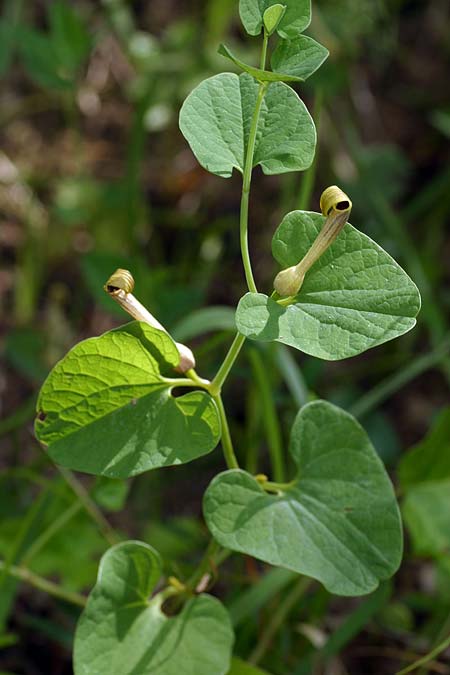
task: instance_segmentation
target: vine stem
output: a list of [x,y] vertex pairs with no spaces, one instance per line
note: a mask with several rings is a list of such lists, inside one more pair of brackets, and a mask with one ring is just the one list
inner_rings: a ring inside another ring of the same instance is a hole
[[26,568],[13,565],[7,565],[4,561],[0,561],[0,570],[4,570],[8,574],[20,580],[24,581],[45,592],[58,598],[81,607],[85,607],[86,603],[86,598],[78,593],[66,590],[54,583],[38,575]]
[[226,414],[222,399],[220,393],[212,397],[217,406],[221,423],[221,438],[223,453],[228,469],[238,469],[239,465],[234,450]]
[[246,338],[239,333],[237,333],[229,350],[224,360],[217,373],[213,379],[209,387],[210,394],[213,396],[220,394],[221,389],[238,356]]
[[214,539],[211,539],[203,557],[195,571],[186,583],[186,588],[194,593],[198,585],[203,579],[204,575],[208,573],[214,560],[215,555],[219,552],[220,546]]
[[431,651],[427,654],[418,660],[411,664],[405,668],[397,672],[396,675],[405,675],[410,672],[431,661],[442,652],[447,649],[450,645],[450,635],[445,640],[438,645]]
[[[267,82],[260,83],[250,128],[248,144],[244,167],[242,194],[240,214],[240,241],[242,258],[247,284],[249,291],[256,293],[257,289],[254,279],[251,264],[248,242],[248,225],[249,199],[253,166],[254,154],[256,143],[257,132],[261,109],[264,98],[267,88]],[[267,49],[268,38],[265,34],[262,58],[264,68]]]

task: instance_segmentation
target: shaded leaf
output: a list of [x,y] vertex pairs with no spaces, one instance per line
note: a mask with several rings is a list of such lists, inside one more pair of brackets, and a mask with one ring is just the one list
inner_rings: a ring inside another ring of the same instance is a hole
[[[286,11],[278,26],[277,31],[280,36],[284,38],[294,38],[309,26],[311,19],[311,0],[283,0],[282,4],[286,6]],[[264,13],[268,8],[276,3],[272,0],[240,0],[239,9],[241,20],[247,32],[251,35],[257,35],[262,31]]]
[[285,77],[290,76],[294,79],[300,81],[304,81],[314,73],[323,63],[329,55],[328,50],[310,37],[300,36],[292,40],[281,40],[274,51],[271,59],[271,63],[274,73],[282,73],[284,81],[288,81]]
[[265,670],[261,670],[260,668],[250,664],[236,657],[232,659],[231,668],[227,675],[271,675]]
[[402,459],[399,465],[399,477],[403,488],[406,489],[413,485],[427,481],[439,481],[450,479],[450,406],[441,410],[431,430],[424,440],[408,452]]
[[172,339],[166,333],[139,322],[133,322],[122,327],[78,344],[55,366],[42,387],[37,404],[36,434],[54,461],[75,470],[117,478],[124,478],[154,468],[188,462],[211,451],[217,443],[220,433],[220,424],[215,404],[206,392],[194,391],[176,398],[171,395],[175,373],[173,369],[179,363],[179,354]]
[[[413,328],[416,322],[415,318],[420,308],[420,296],[416,286],[400,266],[380,247],[367,236],[347,224],[336,240],[307,273],[302,287],[292,304],[285,307],[263,294],[250,292],[242,298],[236,311],[236,325],[242,334],[252,339],[266,341],[278,341],[322,359],[333,360],[348,358],[399,336]],[[317,213],[294,211],[285,217],[274,236],[272,246],[274,256],[283,269],[299,262],[309,249],[323,225],[325,218]]]
[[146,544],[135,541],[127,541],[112,547],[103,557],[100,565],[97,583],[90,595],[87,605],[80,618],[75,635],[74,658],[74,675],[192,675],[225,675],[229,669],[233,635],[229,618],[225,609],[218,600],[208,595],[202,594],[188,601],[176,617],[167,618],[161,610],[163,598],[160,593],[150,599],[161,574],[161,561],[157,552]]
[[[252,77],[245,73],[240,76],[230,73],[223,73],[204,81],[187,97],[180,112],[180,128],[200,164],[209,171],[219,176],[230,177],[234,168],[243,172],[250,127],[259,87]],[[261,109],[254,158],[254,166],[260,165],[267,175],[303,170],[309,167],[314,157],[316,136],[314,124],[305,106],[296,93],[287,84],[277,82],[269,84]]]
[[342,595],[359,595],[372,592],[381,580],[390,577],[400,565],[402,546],[402,534],[400,517],[392,486],[382,464],[363,429],[351,415],[324,401],[309,403],[299,411],[292,430],[289,451],[298,468],[297,478],[276,494],[268,494],[250,474],[240,470],[229,470],[214,478],[204,496],[204,513],[210,531],[222,546],[317,579],[331,592]]
[[450,479],[418,484],[409,489],[402,505],[402,510],[405,521],[411,536],[414,550],[416,554],[438,556],[443,553],[448,553],[450,549]]

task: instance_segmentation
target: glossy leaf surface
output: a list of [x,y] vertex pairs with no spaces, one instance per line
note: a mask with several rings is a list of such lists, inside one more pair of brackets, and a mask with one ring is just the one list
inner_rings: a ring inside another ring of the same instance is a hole
[[75,470],[118,478],[124,478],[154,468],[188,462],[211,451],[217,443],[221,431],[216,405],[206,392],[194,391],[175,398],[171,394],[179,357],[175,344],[168,335],[143,323],[133,322],[96,338],[92,338],[78,344],[55,366],[42,387],[37,404],[36,434],[55,462]]
[[289,451],[298,468],[298,477],[278,494],[268,494],[250,474],[240,470],[229,470],[214,478],[204,496],[204,513],[210,531],[222,546],[317,579],[332,593],[351,596],[369,593],[377,587],[380,580],[390,577],[400,565],[402,546],[402,533],[400,517],[392,485],[381,462],[363,429],[352,416],[327,402],[319,401],[306,405],[298,414],[292,430]]

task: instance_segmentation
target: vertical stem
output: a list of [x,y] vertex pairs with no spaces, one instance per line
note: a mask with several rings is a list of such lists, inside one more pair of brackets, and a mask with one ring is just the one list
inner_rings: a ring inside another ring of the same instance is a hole
[[239,333],[237,333],[229,350],[225,358],[216,375],[213,379],[209,388],[211,395],[219,394],[224,383],[241,350],[246,338]]
[[254,279],[251,264],[248,243],[248,224],[249,198],[256,141],[259,118],[263,101],[267,88],[267,82],[260,84],[250,129],[244,169],[240,216],[240,241],[242,258],[248,289],[252,292],[257,292],[257,288]]
[[[245,157],[244,174],[242,189],[240,225],[241,252],[248,289],[253,293],[258,293],[253,275],[248,246],[248,209],[250,193],[250,185],[252,181],[253,162],[253,158],[255,154],[256,136],[258,131],[258,125],[261,108],[267,88],[267,82],[261,82],[259,87],[248,138],[247,152]],[[266,67],[267,49],[269,42],[269,37],[266,30],[264,30],[264,38],[261,56],[261,71]]]
[[235,455],[231,437],[226,414],[220,393],[213,397],[218,409],[222,428],[221,439],[222,446],[225,459],[228,469],[234,469],[239,468],[239,465]]
[[264,29],[264,33],[262,50],[260,62],[260,70],[264,70],[266,66],[267,50],[268,46],[269,36],[265,28]]

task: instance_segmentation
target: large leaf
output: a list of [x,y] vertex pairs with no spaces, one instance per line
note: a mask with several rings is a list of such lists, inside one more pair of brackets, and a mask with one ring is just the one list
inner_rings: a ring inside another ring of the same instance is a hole
[[[180,113],[180,128],[200,164],[210,172],[223,177],[230,177],[234,169],[243,172],[250,127],[258,93],[258,84],[247,72],[240,76],[230,73],[223,73],[203,81],[186,99]],[[314,124],[305,106],[296,93],[287,85],[281,82],[269,83],[261,109],[254,158],[254,166],[260,164],[265,174],[273,174],[304,170],[309,167],[314,157],[316,136]]]
[[[266,341],[278,341],[322,359],[333,360],[348,358],[399,336],[413,328],[416,322],[415,318],[420,308],[420,296],[416,286],[400,266],[379,246],[348,223],[336,240],[307,273],[302,288],[292,304],[284,306],[262,294],[250,293],[241,298],[236,315],[237,328],[242,334],[252,339]],[[274,236],[272,247],[274,256],[283,269],[289,267],[300,261],[309,249],[323,225],[325,218],[317,213],[295,211],[285,217]]]
[[450,406],[440,412],[430,432],[422,442],[410,450],[402,459],[399,466],[399,475],[402,487],[406,489],[415,484],[427,481],[441,481],[446,479],[450,480]]
[[[286,11],[276,31],[284,38],[294,38],[309,26],[311,19],[311,0],[282,0],[282,4],[286,6]],[[277,3],[275,0],[240,0],[239,9],[241,19],[245,28],[250,35],[257,35],[261,32],[263,25],[263,15],[267,8]]]
[[271,63],[274,73],[282,73],[284,81],[289,81],[284,77],[289,76],[293,79],[303,81],[312,75],[323,63],[329,55],[328,50],[320,44],[311,38],[306,36],[300,36],[293,40],[284,40],[280,41],[271,58]]
[[188,462],[211,451],[217,443],[220,433],[220,422],[215,404],[207,392],[195,391],[176,398],[171,395],[175,373],[173,369],[179,362],[178,352],[172,339],[166,333],[139,322],[133,322],[122,327],[78,344],[55,366],[42,387],[37,404],[36,435],[54,461],[75,470],[118,478],[124,478],[154,468]]
[[201,595],[189,600],[176,617],[167,618],[161,610],[162,594],[150,598],[161,575],[161,561],[156,551],[146,544],[135,541],[128,541],[112,547],[103,557],[100,565],[97,583],[90,595],[87,605],[80,618],[75,635],[74,658],[74,675],[189,675],[225,675],[229,670],[233,635],[228,613],[218,600],[208,595]]
[[250,474],[240,470],[230,470],[218,475],[206,490],[204,501],[204,513],[210,531],[222,546],[251,555],[262,560],[319,579],[330,592],[342,595],[358,595],[368,593],[376,588],[380,580],[390,577],[400,565],[402,546],[402,534],[400,517],[392,486],[383,466],[363,429],[351,415],[324,401],[317,401],[303,407],[294,422],[289,449],[298,469],[297,478],[277,494],[268,494]]

